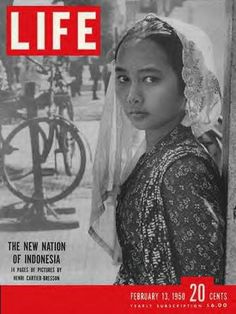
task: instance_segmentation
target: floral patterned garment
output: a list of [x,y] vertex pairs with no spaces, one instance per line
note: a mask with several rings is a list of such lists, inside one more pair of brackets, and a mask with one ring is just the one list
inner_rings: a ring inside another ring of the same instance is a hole
[[224,270],[224,222],[225,210],[223,193],[217,168],[209,155],[192,134],[191,129],[179,125],[155,146],[152,150],[141,157],[132,173],[121,188],[116,213],[116,220],[118,237],[122,249],[123,261],[116,279],[115,284],[175,284],[180,283],[180,276],[213,276],[216,283],[222,283]]

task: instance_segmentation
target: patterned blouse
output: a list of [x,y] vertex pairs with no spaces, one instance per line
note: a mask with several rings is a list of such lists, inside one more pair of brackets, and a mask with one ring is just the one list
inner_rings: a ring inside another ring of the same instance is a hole
[[118,199],[116,214],[117,233],[122,250],[123,261],[114,284],[179,284],[181,276],[213,276],[216,283],[222,283],[224,270],[224,221],[225,211],[223,192],[218,171],[210,156],[193,135],[190,128],[179,125],[148,152],[141,156],[134,170],[122,186]]

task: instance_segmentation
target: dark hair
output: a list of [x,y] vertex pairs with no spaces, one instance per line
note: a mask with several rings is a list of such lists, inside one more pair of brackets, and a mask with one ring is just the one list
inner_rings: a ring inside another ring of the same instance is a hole
[[115,61],[117,58],[118,52],[121,46],[131,40],[136,38],[139,39],[149,39],[153,41],[162,47],[167,56],[168,60],[170,64],[177,76],[179,85],[179,89],[182,94],[184,92],[185,84],[182,77],[183,62],[182,55],[183,51],[183,47],[181,41],[173,28],[168,24],[159,19],[156,15],[150,14],[142,20],[137,22],[125,35],[121,40],[117,46],[115,52]]

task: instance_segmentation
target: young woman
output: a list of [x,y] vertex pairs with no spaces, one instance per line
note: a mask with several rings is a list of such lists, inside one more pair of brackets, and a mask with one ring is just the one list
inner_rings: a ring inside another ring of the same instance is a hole
[[[218,82],[214,73],[211,51],[208,39],[204,33],[195,27],[175,21],[165,22],[154,15],[150,15],[136,23],[121,40],[116,50],[113,77],[110,81],[101,127],[94,167],[94,184],[90,234],[116,259],[123,259],[115,284],[175,284],[180,282],[181,276],[213,276],[216,283],[222,283],[224,270],[224,199],[218,169],[206,150],[196,138],[211,129],[221,112],[221,100]],[[140,132],[144,132],[145,136],[144,140],[139,147]],[[118,240],[111,236],[115,226]]]

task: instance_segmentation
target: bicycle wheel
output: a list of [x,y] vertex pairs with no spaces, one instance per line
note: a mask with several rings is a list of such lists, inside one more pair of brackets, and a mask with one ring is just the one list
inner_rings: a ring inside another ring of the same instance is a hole
[[[26,141],[26,132],[30,139],[30,128],[36,125],[39,136],[39,151],[41,155],[44,150],[45,144],[45,139],[47,139],[46,131],[51,129],[52,125],[55,129],[59,129],[63,128],[71,137],[74,141],[77,154],[76,161],[76,170],[70,178],[70,182],[66,180],[66,175],[63,174],[59,175],[60,169],[52,175],[44,175],[43,170],[44,163],[40,161],[42,169],[41,176],[42,174],[43,190],[43,197],[40,198],[35,195],[35,182],[39,181],[34,172],[32,175],[29,183],[29,178],[24,183],[12,181],[7,171],[7,167],[8,163],[7,160],[10,156],[3,156],[3,177],[9,190],[15,195],[26,202],[30,202],[41,201],[45,203],[52,203],[61,200],[70,194],[80,183],[84,174],[86,163],[86,154],[85,147],[78,130],[72,123],[60,117],[56,117],[50,118],[45,117],[41,118],[37,118],[30,120],[24,122],[15,128],[7,137],[5,141],[5,145],[17,142],[18,144],[20,138],[24,137],[24,144],[30,143],[30,141]],[[29,164],[28,159],[31,157],[23,155],[23,159],[20,160],[26,159],[25,163]],[[56,152],[52,148],[51,155]],[[54,142],[57,142],[56,136],[54,140]],[[23,152],[25,152],[25,147],[23,147]],[[60,178],[60,183],[58,179],[58,178]]]
[[64,127],[66,126],[59,126],[56,130],[56,136],[58,140],[59,147],[59,151],[62,153],[65,171],[68,177],[72,175],[73,163],[74,154],[75,148],[75,141],[70,132],[68,132],[67,128]]
[[[62,125],[58,131],[58,140],[63,156],[65,171],[68,176],[72,176],[73,156],[74,154],[75,142],[71,136],[71,134],[66,130],[67,129],[63,126]],[[64,101],[59,107],[59,115],[66,119],[70,120],[68,121],[73,121],[74,112],[73,111],[73,105],[69,96],[68,97],[64,99]]]

